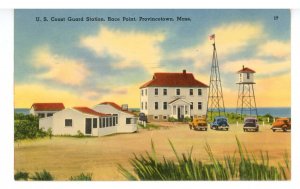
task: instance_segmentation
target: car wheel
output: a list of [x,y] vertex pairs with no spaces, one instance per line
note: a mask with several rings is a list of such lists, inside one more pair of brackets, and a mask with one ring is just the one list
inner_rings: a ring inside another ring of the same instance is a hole
[[273,132],[275,132],[275,129],[272,129]]
[[205,131],[207,131],[207,128],[205,128]]
[[283,132],[286,132],[288,130],[285,128],[283,128]]

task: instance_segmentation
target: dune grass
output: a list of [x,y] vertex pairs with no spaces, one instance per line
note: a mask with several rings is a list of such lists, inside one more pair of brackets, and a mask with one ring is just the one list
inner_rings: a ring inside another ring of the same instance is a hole
[[236,140],[238,148],[238,158],[235,152],[232,156],[226,155],[222,161],[215,159],[215,158],[209,144],[206,144],[205,148],[210,160],[210,163],[203,163],[202,161],[198,161],[192,158],[193,146],[187,154],[184,153],[179,155],[171,141],[169,141],[171,147],[176,157],[177,161],[166,159],[164,156],[162,162],[157,159],[156,153],[153,141],[151,141],[152,152],[151,156],[147,151],[145,156],[142,155],[138,156],[134,154],[134,158],[130,160],[131,165],[133,166],[134,174],[125,169],[122,165],[118,164],[118,168],[125,178],[129,180],[288,180],[289,178],[287,172],[290,172],[290,164],[287,153],[285,156],[285,167],[278,163],[278,167],[272,166],[269,163],[268,153],[263,153],[262,150],[259,158],[255,157],[253,153],[250,155],[247,150],[240,142],[236,136]]

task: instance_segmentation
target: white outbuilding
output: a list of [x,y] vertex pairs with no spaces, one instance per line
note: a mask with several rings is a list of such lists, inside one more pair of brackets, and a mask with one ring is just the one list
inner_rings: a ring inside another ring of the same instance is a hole
[[29,112],[33,115],[38,116],[41,118],[48,117],[50,117],[55,113],[64,109],[65,109],[64,104],[62,103],[33,103],[31,107]]
[[137,131],[137,117],[132,112],[128,111],[128,107],[127,105],[123,105],[122,107],[117,104],[113,102],[103,102],[92,108],[97,112],[101,112],[107,114],[111,114],[118,117],[118,121],[117,132],[120,133],[124,133],[133,132]]
[[81,133],[87,136],[102,136],[117,133],[118,121],[118,115],[113,115],[97,112],[87,107],[74,107],[72,108],[67,108],[61,111],[56,112],[50,117],[40,118],[39,123],[39,128],[46,130],[51,128],[54,135],[77,135]]

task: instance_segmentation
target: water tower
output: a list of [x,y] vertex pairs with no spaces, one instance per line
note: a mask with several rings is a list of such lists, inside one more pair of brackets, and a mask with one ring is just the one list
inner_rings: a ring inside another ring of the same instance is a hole
[[239,74],[238,77],[238,86],[239,86],[237,103],[236,114],[240,113],[241,117],[241,119],[243,114],[247,116],[258,116],[257,112],[255,96],[254,89],[254,84],[256,84],[254,81],[254,75],[255,71],[249,68],[243,66],[242,69],[237,72]]

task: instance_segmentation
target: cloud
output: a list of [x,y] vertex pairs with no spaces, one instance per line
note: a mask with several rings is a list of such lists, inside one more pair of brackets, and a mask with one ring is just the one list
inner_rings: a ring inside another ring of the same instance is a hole
[[49,49],[49,47],[42,47],[35,50],[33,56],[33,64],[35,68],[45,69],[45,71],[37,75],[37,78],[41,79],[52,80],[60,83],[69,85],[78,86],[82,84],[86,78],[90,73],[90,72],[85,65],[84,61],[68,58],[64,56],[52,53]]
[[152,73],[161,69],[159,65],[162,58],[162,53],[159,44],[164,41],[165,37],[163,33],[156,32],[152,33],[145,33],[132,30],[133,31],[128,31],[116,30],[106,27],[101,27],[101,28],[97,35],[86,36],[81,38],[80,41],[81,46],[88,48],[98,56],[100,57],[109,55],[119,60],[112,64],[115,69],[119,69],[137,67],[142,67],[151,73]]
[[17,107],[30,108],[33,103],[38,102],[62,102],[64,103],[66,107],[81,106],[90,106],[95,105],[95,103],[99,101],[97,100],[94,101],[80,95],[80,94],[72,92],[62,89],[55,89],[42,84],[17,84],[15,85],[14,98],[15,107]]
[[286,60],[282,61],[272,61],[255,58],[252,59],[236,60],[237,61],[224,62],[226,63],[222,64],[220,69],[225,72],[230,73],[235,73],[240,70],[241,70],[243,65],[252,69],[256,71],[256,75],[265,76],[269,76],[278,73],[286,72],[290,72],[290,61]]
[[290,55],[290,42],[286,41],[282,41],[272,40],[265,43],[260,46],[259,45],[258,51],[258,55],[261,56],[270,56],[278,58],[285,58],[289,59]]
[[225,59],[227,55],[236,54],[246,48],[250,44],[254,42],[258,39],[263,37],[263,29],[262,25],[258,23],[238,22],[226,24],[210,29],[206,36],[201,39],[205,42],[203,42],[193,47],[184,49],[172,57],[177,58],[183,58],[192,59],[194,63],[196,68],[200,68],[206,65],[211,62],[213,50],[213,46],[212,45],[213,41],[209,40],[209,34],[215,34],[216,44],[219,58]]

